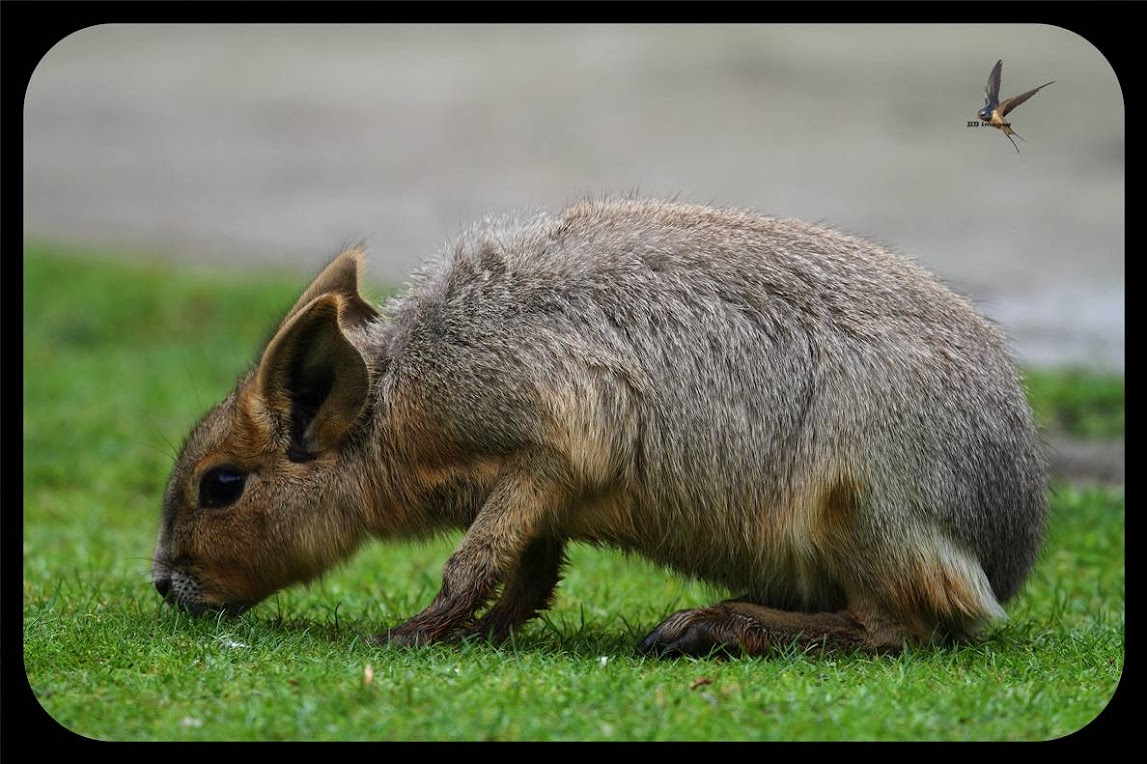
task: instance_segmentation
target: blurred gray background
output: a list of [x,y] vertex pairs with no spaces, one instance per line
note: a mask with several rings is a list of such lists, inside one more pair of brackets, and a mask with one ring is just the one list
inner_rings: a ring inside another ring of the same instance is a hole
[[[1124,114],[1120,83],[1100,51],[1071,31],[1044,25],[697,25],[575,26],[107,25],[82,30],[56,44],[34,72],[25,98],[24,221],[26,238],[97,246],[136,256],[184,258],[210,265],[296,267],[305,278],[343,243],[365,237],[371,241],[370,279],[393,285],[469,220],[523,206],[556,208],[576,198],[635,190],[822,222],[880,241],[928,266],[1005,328],[1024,362],[1124,367]],[[1009,116],[1023,139],[1018,155],[999,130],[966,127],[981,106],[988,71],[1003,57],[1002,98],[1056,80]]]

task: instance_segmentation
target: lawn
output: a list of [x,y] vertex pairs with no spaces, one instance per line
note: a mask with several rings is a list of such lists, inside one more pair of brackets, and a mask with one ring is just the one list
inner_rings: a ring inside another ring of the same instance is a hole
[[[1124,495],[1122,487],[1056,486],[1049,541],[1024,593],[1008,606],[1010,618],[976,645],[944,650],[910,650],[896,657],[782,655],[767,659],[655,661],[635,655],[636,642],[671,610],[713,601],[724,594],[671,576],[660,569],[610,551],[576,547],[555,607],[509,645],[464,644],[403,651],[373,645],[366,637],[420,610],[434,594],[453,536],[425,544],[375,544],[318,583],[282,592],[241,617],[192,619],[162,605],[147,575],[163,488],[175,449],[194,420],[229,388],[307,279],[296,274],[260,274],[125,263],[33,243],[24,252],[23,559],[23,656],[33,699],[66,730],[101,740],[496,740],[741,741],[768,740],[1043,740],[1063,737],[1088,725],[1106,706],[1121,678],[1124,660]],[[1033,403],[1046,427],[1088,437],[1123,437],[1123,378],[1078,370],[1030,370]]]

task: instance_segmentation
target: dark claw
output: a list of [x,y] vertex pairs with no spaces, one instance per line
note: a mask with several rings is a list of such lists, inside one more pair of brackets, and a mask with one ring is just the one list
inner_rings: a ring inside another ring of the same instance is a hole
[[655,630],[642,639],[637,648],[637,652],[642,655],[659,658],[672,657],[676,656],[660,641],[659,628]]
[[735,657],[740,654],[740,645],[727,643],[714,633],[712,622],[695,611],[684,611],[670,616],[640,642],[637,649],[640,654],[660,658],[697,657],[701,658],[715,656]]
[[655,629],[641,641],[637,650],[644,655],[661,658],[676,658],[684,656],[701,657],[708,655],[714,647],[714,643],[707,629],[702,624],[690,623],[679,629],[668,627],[664,623]]

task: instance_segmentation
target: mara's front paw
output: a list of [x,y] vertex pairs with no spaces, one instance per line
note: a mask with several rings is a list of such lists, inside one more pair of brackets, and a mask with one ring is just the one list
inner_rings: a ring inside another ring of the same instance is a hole
[[467,629],[473,627],[473,622],[469,619],[456,623],[438,617],[433,613],[428,614],[424,612],[397,626],[374,637],[374,641],[379,644],[403,648],[418,647],[437,642],[455,642],[467,635]]

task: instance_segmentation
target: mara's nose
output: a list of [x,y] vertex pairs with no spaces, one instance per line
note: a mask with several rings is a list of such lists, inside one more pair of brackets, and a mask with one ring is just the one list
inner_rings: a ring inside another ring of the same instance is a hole
[[171,586],[171,578],[167,576],[163,577],[157,578],[154,581],[154,585],[158,593],[165,598],[170,590]]

